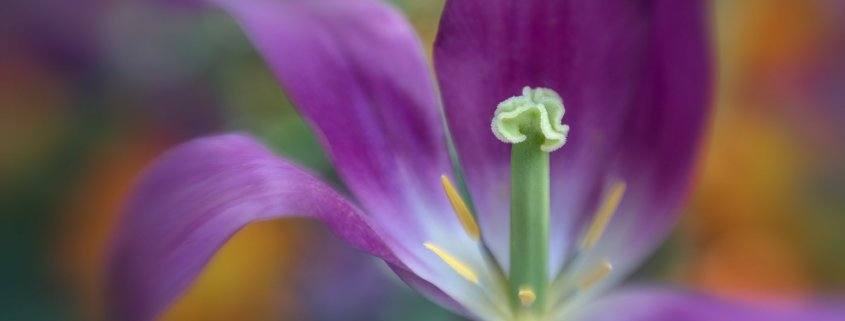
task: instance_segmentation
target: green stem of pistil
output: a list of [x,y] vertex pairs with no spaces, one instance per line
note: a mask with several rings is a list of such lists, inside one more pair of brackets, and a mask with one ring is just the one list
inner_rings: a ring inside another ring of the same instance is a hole
[[[549,185],[549,153],[540,150],[541,137],[536,136],[523,142],[512,145],[511,155],[510,238],[510,270],[511,302],[519,314],[534,314],[543,310],[548,281],[549,210],[550,206]],[[518,294],[521,289],[531,289],[536,295],[535,302],[527,306],[523,305]]]

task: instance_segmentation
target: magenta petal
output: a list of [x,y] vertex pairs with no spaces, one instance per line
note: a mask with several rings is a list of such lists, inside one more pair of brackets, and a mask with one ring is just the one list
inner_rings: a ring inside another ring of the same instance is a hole
[[420,45],[412,29],[399,12],[389,5],[377,0],[198,0],[203,4],[223,9],[236,20],[279,79],[291,100],[321,139],[340,176],[377,231],[408,270],[421,280],[416,285],[430,285],[438,290],[424,293],[446,293],[468,309],[477,309],[484,304],[480,286],[472,286],[427,246],[433,244],[446,253],[458,257],[482,279],[488,280],[495,273],[478,245],[464,232],[441,187],[440,176],[452,172],[433,82]]
[[[464,170],[486,235],[497,235],[486,240],[503,264],[508,262],[508,226],[509,146],[498,141],[490,131],[490,121],[496,106],[502,100],[519,93],[523,86],[552,88],[562,96],[566,109],[564,122],[572,126],[567,144],[552,156],[553,271],[559,267],[567,250],[580,235],[585,218],[592,215],[602,190],[616,180],[627,180],[631,196],[639,198],[636,210],[626,198],[628,221],[653,225],[652,229],[640,231],[651,247],[675,215],[689,175],[694,152],[706,118],[710,83],[704,0],[564,0],[556,1],[448,0],[435,47],[435,61],[445,109]],[[642,256],[641,250],[635,250],[630,261]]]
[[465,281],[423,244],[431,243],[454,255],[458,255],[481,275],[490,275],[485,270],[483,254],[463,230],[440,185],[440,176],[452,172],[432,80],[419,42],[410,26],[401,14],[389,5],[377,0],[324,0],[302,1],[212,0],[235,18],[276,75],[295,105],[319,135],[341,178],[394,252],[417,277],[463,304],[477,306],[478,289],[465,286]]
[[277,157],[264,147],[243,135],[231,134],[195,140],[177,147],[165,154],[145,172],[129,200],[109,259],[108,282],[114,320],[139,321],[153,320],[186,290],[217,250],[236,232],[247,224],[255,221],[294,216],[305,216],[320,219],[350,244],[384,259],[393,265],[402,266],[372,229],[360,211],[322,182],[288,162]]
[[[439,176],[451,170],[432,79],[420,44],[412,28],[398,11],[381,1],[364,0],[274,1],[239,0],[212,0],[234,17],[275,73],[296,107],[318,133],[340,176],[366,211],[408,237],[418,239],[417,246],[424,240],[421,219],[455,222],[439,186]],[[427,213],[415,210],[415,204],[429,204],[434,210]]]
[[754,306],[736,302],[726,301],[722,299],[701,294],[672,289],[644,288],[646,289],[628,289],[613,293],[588,305],[577,317],[578,320],[589,321],[715,321],[732,320],[755,321],[791,321],[795,320],[818,321],[832,321],[845,319],[845,310],[841,306],[825,305],[800,305],[796,302],[784,302],[776,306]]

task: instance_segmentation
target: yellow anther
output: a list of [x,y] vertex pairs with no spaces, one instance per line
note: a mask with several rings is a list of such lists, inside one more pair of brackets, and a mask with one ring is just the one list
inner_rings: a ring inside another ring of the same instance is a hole
[[441,181],[444,190],[451,204],[454,211],[468,236],[474,240],[478,240],[480,237],[480,231],[471,211],[469,209],[463,199],[447,176],[442,174]]
[[536,300],[536,294],[532,288],[528,287],[521,287],[518,292],[518,297],[523,307],[529,307],[533,305]]
[[438,256],[448,265],[453,269],[461,276],[471,283],[478,284],[479,282],[478,276],[476,275],[474,271],[438,247],[431,243],[427,242],[423,244],[425,247],[433,252]]
[[601,237],[609,222],[615,213],[626,189],[626,184],[623,182],[618,182],[613,185],[609,194],[602,203],[598,212],[581,244],[581,250],[589,249],[593,247]]
[[609,261],[604,260],[599,267],[596,268],[592,273],[582,280],[579,286],[579,291],[585,291],[603,279],[608,273],[612,271],[613,267]]

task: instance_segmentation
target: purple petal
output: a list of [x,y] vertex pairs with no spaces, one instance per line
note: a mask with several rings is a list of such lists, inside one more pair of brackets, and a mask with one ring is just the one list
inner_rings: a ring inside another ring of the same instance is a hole
[[[451,170],[432,79],[420,44],[413,30],[401,14],[391,7],[379,1],[364,0],[276,1],[211,0],[233,15],[278,77],[283,87],[298,109],[318,133],[339,174],[363,208],[406,238],[415,239],[418,245],[425,241],[424,219],[458,227],[440,188],[439,176]],[[428,204],[429,212],[412,211],[418,204]]]
[[231,134],[195,140],[177,147],[165,154],[144,173],[136,189],[129,199],[109,261],[108,284],[115,320],[140,321],[154,319],[186,290],[217,250],[238,230],[253,221],[295,216],[306,216],[320,219],[350,244],[384,259],[393,265],[403,266],[373,231],[361,212],[319,180],[288,162],[277,157],[261,145],[242,135]]
[[438,290],[424,293],[445,293],[469,309],[481,306],[481,289],[465,280],[424,244],[435,244],[446,252],[459,257],[484,280],[495,272],[485,264],[484,253],[463,230],[440,185],[440,176],[452,172],[432,80],[419,43],[413,30],[399,12],[382,2],[371,0],[266,1],[212,0],[236,19],[275,73],[298,109],[319,134],[339,174],[394,252],[412,273]]
[[639,235],[626,234],[619,243],[637,242],[625,261],[634,263],[662,236],[676,214],[688,180],[695,150],[706,117],[710,79],[704,1],[642,0],[481,1],[477,0],[448,0],[435,47],[435,62],[446,112],[454,138],[480,218],[486,239],[501,262],[508,263],[508,230],[509,146],[498,141],[490,131],[489,124],[496,106],[502,100],[519,93],[522,86],[547,87],[560,93],[566,106],[564,121],[572,127],[567,145],[552,156],[553,272],[559,268],[570,247],[583,230],[583,225],[594,212],[603,190],[617,180],[627,180],[629,191],[613,224],[627,221]]
[[732,302],[709,296],[675,290],[651,288],[647,289],[629,289],[614,293],[593,303],[587,307],[577,319],[587,321],[711,321],[733,320],[754,321],[790,321],[794,320],[823,321],[843,320],[845,316],[845,309],[840,307],[813,305],[801,305],[795,302],[766,307]]
[[375,0],[315,0],[311,1],[207,0],[204,3],[222,8],[234,17],[276,74],[290,98],[320,136],[341,177],[367,214],[374,228],[410,272],[436,289],[425,293],[446,293],[469,310],[477,310],[487,300],[481,288],[464,279],[434,252],[426,248],[427,243],[433,244],[475,271],[481,281],[489,281],[495,273],[478,245],[463,230],[440,186],[440,174],[450,174],[451,168],[431,77],[418,40],[410,26],[394,8]]

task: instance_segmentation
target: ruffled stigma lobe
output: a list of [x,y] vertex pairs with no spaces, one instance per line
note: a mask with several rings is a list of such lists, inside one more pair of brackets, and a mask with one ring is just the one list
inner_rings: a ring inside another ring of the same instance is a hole
[[569,126],[561,123],[565,110],[561,97],[553,90],[546,88],[532,88],[525,86],[521,96],[516,96],[506,99],[497,106],[491,126],[493,132],[498,139],[506,143],[519,144],[531,136],[542,140],[540,147],[541,151],[550,152],[555,151],[564,145],[569,131]]

